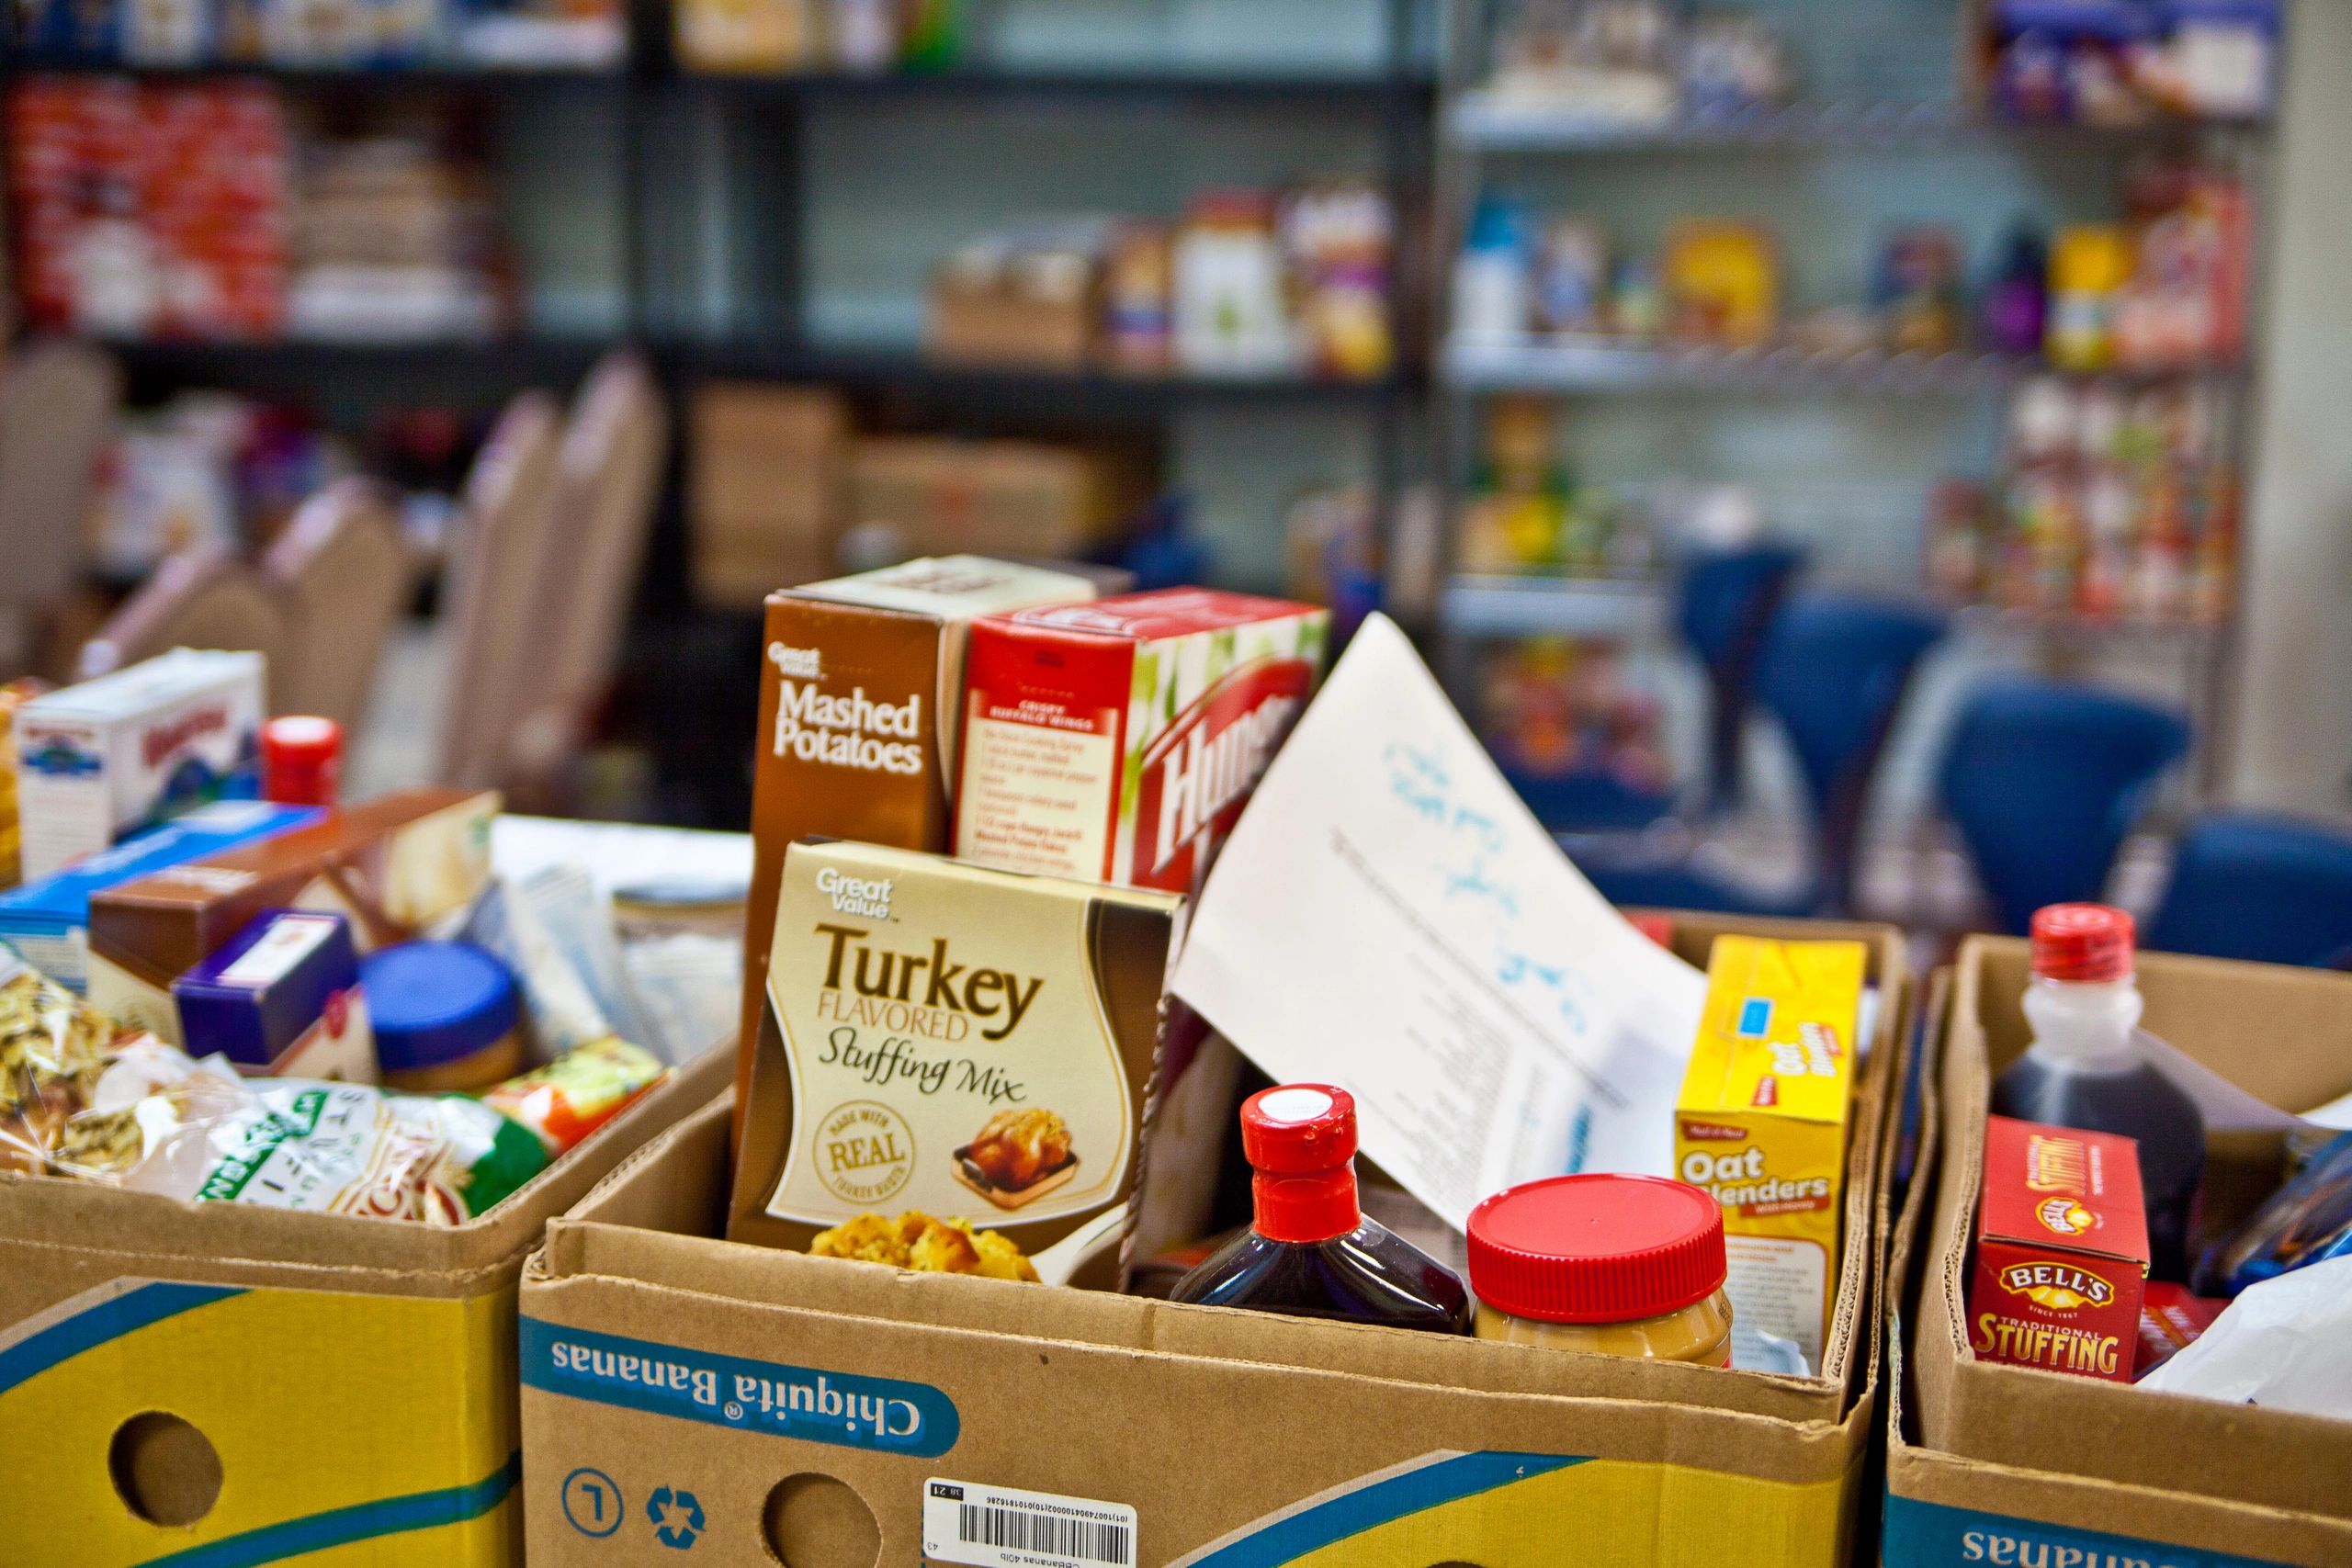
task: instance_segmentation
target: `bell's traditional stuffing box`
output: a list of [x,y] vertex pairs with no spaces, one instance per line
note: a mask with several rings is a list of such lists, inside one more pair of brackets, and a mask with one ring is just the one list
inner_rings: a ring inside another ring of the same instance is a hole
[[738,1076],[739,1106],[747,1102],[778,886],[787,845],[807,835],[834,837],[910,850],[946,849],[967,627],[979,615],[1092,599],[1098,584],[1088,575],[967,556],[924,559],[770,594],[766,605],[753,812],[755,860],[747,908],[745,977]]
[[1114,1283],[1119,1276],[1160,1083],[1162,994],[1182,902],[1172,896],[982,870],[933,855],[845,842],[799,842],[785,860],[729,1236],[805,1251],[818,1234],[864,1214],[914,1211],[1001,1233],[1049,1282]]

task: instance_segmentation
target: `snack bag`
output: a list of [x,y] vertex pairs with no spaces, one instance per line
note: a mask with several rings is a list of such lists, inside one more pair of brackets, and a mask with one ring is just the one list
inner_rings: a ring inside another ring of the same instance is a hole
[[228,1201],[454,1225],[479,1215],[547,1167],[549,1154],[536,1134],[468,1096],[406,1096],[363,1085],[241,1077],[222,1055],[198,1061],[143,1032],[121,1031],[53,983],[21,964],[0,976],[0,1168],[92,1180],[195,1201]]
[[609,1035],[564,1053],[548,1065],[510,1079],[483,1093],[484,1102],[537,1135],[551,1157],[567,1152],[654,1088],[667,1076],[668,1069],[652,1052]]

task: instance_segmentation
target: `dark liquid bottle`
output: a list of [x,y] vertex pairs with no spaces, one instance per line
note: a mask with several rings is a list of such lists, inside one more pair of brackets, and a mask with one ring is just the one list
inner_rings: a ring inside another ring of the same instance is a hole
[[1254,1218],[1250,1230],[1226,1245],[1179,1281],[1171,1296],[1177,1302],[1252,1308],[1304,1316],[1344,1319],[1455,1334],[1470,1332],[1474,1304],[1458,1276],[1360,1212],[1353,1167],[1357,1140],[1353,1100],[1342,1089],[1316,1084],[1269,1089],[1249,1098],[1241,1111],[1243,1148],[1253,1169]]
[[2032,927],[2034,975],[2023,1004],[2035,1035],[2029,1051],[2002,1073],[1993,1088],[1992,1111],[2005,1117],[2128,1136],[2137,1143],[2154,1279],[2184,1282],[2205,1152],[2203,1119],[2194,1100],[2150,1061],[2137,1044],[2136,1027],[2143,1002],[2133,982],[2133,930],[2130,915],[2100,905],[2061,905],[2038,911]]

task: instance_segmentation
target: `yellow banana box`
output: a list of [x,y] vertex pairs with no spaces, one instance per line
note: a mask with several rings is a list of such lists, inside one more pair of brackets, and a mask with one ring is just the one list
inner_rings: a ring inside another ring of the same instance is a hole
[[[525,1461],[521,1491],[532,1568],[679,1562],[689,1568],[770,1568],[777,1562],[1029,1568],[1847,1568],[1876,1405],[1872,1291],[1880,1147],[1905,989],[1901,937],[1887,928],[1771,923],[1768,935],[1851,937],[1868,944],[1880,1036],[1855,1089],[1840,1300],[1819,1371],[1799,1377],[1619,1358],[964,1275],[927,1273],[726,1241],[728,1101],[724,1097],[672,1129],[560,1221],[523,1276],[520,1339]],[[1702,963],[1724,921],[1681,917],[1677,949]]]
[[521,1562],[515,1311],[517,1278],[548,1218],[571,1205],[626,1156],[727,1082],[725,1052],[682,1070],[548,1171],[476,1220],[450,1228],[243,1205],[200,1204],[49,1178],[0,1175],[0,1471],[17,1502],[0,1533],[0,1562],[29,1568],[239,1568],[272,1562],[401,1568],[514,1568]]
[[1779,941],[1734,933],[1717,938],[1708,960],[1708,991],[1702,1020],[1676,1110],[1676,1173],[1713,1194],[1724,1208],[1734,1327],[1734,1361],[1741,1367],[1805,1371],[1819,1367],[1835,1304],[1849,1126],[1857,1076],[1858,1021],[1866,978],[1867,949],[1858,941]]

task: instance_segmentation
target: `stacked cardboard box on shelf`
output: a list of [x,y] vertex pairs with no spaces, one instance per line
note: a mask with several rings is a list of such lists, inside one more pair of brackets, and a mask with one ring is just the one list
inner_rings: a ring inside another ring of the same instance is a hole
[[748,384],[718,384],[698,390],[691,410],[690,488],[694,583],[698,598],[718,607],[754,609],[776,585],[805,582],[831,575],[842,519],[850,422],[843,400],[831,391]]
[[[918,1275],[726,1242],[728,1109],[722,1101],[682,1124],[556,1225],[526,1276],[522,1337],[529,1546],[539,1568],[603,1563],[655,1551],[664,1529],[717,1568],[809,1561],[1216,1563],[1555,1563],[1570,1538],[1582,1562],[1838,1565],[1847,1562],[1875,1406],[1874,1270],[1883,1214],[1877,1179],[1890,1085],[1899,1082],[1906,992],[1901,937],[1888,928],[1685,918],[1677,921],[1678,950],[1701,961],[1719,931],[1866,940],[1881,1002],[1849,1146],[1838,1304],[1828,1332],[1825,1375],[1808,1378],[1531,1351],[1527,1348],[961,1276]],[[1029,1516],[1056,1522],[1078,1554],[976,1557],[968,1523]],[[606,1540],[580,1521],[623,1509]]]
[[[1883,1561],[1908,1568],[1956,1568],[1964,1563],[2149,1564],[2153,1568],[2320,1568],[2352,1562],[2352,1422],[2162,1393],[2123,1383],[1982,1361],[1968,1348],[1969,1253],[1984,1167],[1984,1126],[1993,1076],[2021,1053],[2030,1036],[2020,1006],[2030,958],[2022,940],[1976,937],[1962,948],[1925,1118],[1921,1163],[1890,1260],[1891,1281],[1921,1271],[1906,1337],[1892,1341]],[[2303,1110],[2352,1089],[2352,977],[2300,969],[2143,953],[2137,962],[2147,1029],[2243,1089],[2281,1110]],[[2216,1131],[2208,1135],[2204,1226],[2223,1231],[2275,1187],[2282,1161],[2279,1134]]]
[[1151,492],[1149,466],[1139,453],[1109,444],[1060,445],[1012,440],[973,440],[922,436],[867,436],[855,442],[851,461],[850,521],[856,526],[888,529],[900,553],[910,555],[980,554],[1034,558],[1080,558],[1095,552],[1127,523]]

